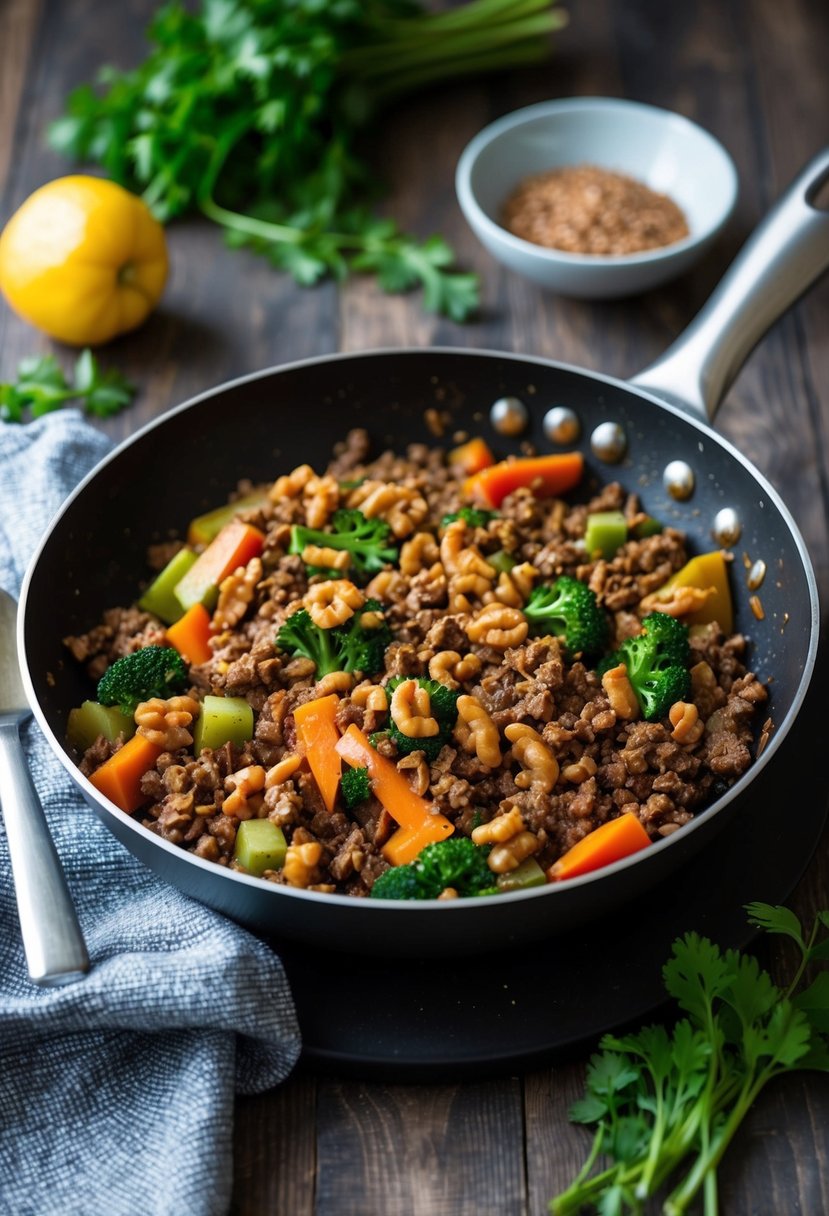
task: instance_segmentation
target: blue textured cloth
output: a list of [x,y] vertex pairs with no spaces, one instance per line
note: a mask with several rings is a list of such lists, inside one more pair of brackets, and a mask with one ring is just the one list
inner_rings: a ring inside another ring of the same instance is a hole
[[[76,985],[48,990],[30,984],[23,958],[5,837],[0,824],[0,1213],[4,1216],[200,1216],[225,1213],[230,1203],[234,1093],[262,1092],[286,1078],[298,1057],[300,1041],[291,994],[279,960],[255,937],[158,880],[117,842],[75,792],[36,725],[30,720],[23,733],[30,764],[67,876],[92,961],[91,973]],[[108,450],[108,441],[68,409],[22,427],[0,423],[0,585],[16,596],[26,567],[40,536],[67,493]]]

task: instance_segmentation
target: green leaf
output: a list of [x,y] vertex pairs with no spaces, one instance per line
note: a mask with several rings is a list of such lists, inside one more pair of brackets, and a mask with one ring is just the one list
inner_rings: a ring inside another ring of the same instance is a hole
[[679,1004],[687,1012],[700,1023],[705,1024],[710,1014],[713,1000],[727,988],[730,979],[727,962],[716,945],[694,933],[688,933],[673,944],[673,956],[663,968],[663,977],[667,991]]
[[49,354],[40,356],[29,356],[20,361],[18,368],[18,380],[21,391],[25,391],[25,387],[29,385],[36,387],[49,387],[61,390],[66,390],[68,385],[64,375],[54,355]]
[[[639,1070],[633,1067],[619,1054],[613,1051],[604,1050],[599,1054],[593,1056],[587,1070],[587,1086],[592,1093],[601,1096],[617,1093],[639,1079]],[[606,1043],[603,1038],[602,1047]]]
[[588,1094],[584,1097],[579,1099],[570,1106],[568,1116],[572,1122],[588,1124],[597,1122],[607,1114],[609,1109],[607,1102],[593,1094]]
[[829,972],[821,971],[809,986],[797,994],[793,1001],[796,1008],[804,1012],[808,1018],[810,1023],[817,1031],[825,1033],[829,1032]]
[[0,419],[7,422],[18,423],[23,422],[23,414],[24,402],[14,385],[7,383],[0,383]]
[[750,923],[759,927],[770,933],[788,936],[798,943],[801,950],[805,951],[805,943],[803,937],[801,923],[794,913],[784,906],[774,906],[760,902],[755,902],[746,905]]
[[810,1047],[811,1029],[807,1015],[794,1007],[790,1000],[782,1000],[775,1007],[765,1026],[755,1025],[746,1028],[743,1041],[744,1055],[751,1066],[762,1060],[767,1060],[769,1065],[791,1067],[806,1054]]
[[89,413],[104,417],[116,413],[131,401],[136,389],[115,369],[102,372],[90,349],[85,349],[77,359],[74,370],[74,382],[70,385],[54,355],[33,356],[20,361],[17,383],[0,385],[0,419],[11,422],[24,422],[27,410],[32,418],[38,418],[61,407],[69,400],[79,399]]
[[731,972],[732,978],[724,993],[724,998],[738,1016],[743,1027],[748,1026],[769,1012],[781,996],[780,990],[776,987],[767,972],[763,971],[754,956],[733,951],[728,951],[725,956],[725,963]]
[[77,359],[74,370],[74,386],[78,394],[82,394],[91,390],[97,378],[98,369],[90,348],[85,348]]

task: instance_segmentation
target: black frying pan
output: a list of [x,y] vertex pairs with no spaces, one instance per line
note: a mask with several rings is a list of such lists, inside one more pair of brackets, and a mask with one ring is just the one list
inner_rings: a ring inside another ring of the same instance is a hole
[[[750,799],[762,797],[764,774],[799,711],[815,662],[819,618],[815,577],[799,531],[777,493],[743,456],[706,424],[748,352],[768,326],[829,264],[829,218],[809,202],[829,173],[829,149],[811,163],[749,242],[702,313],[665,357],[630,384],[540,359],[447,349],[395,350],[321,358],[261,372],[203,394],[147,426],[113,452],[75,491],[56,518],[29,569],[21,596],[20,649],[29,696],[40,725],[89,804],[127,847],[160,875],[195,898],[258,930],[339,949],[417,954],[466,953],[544,937],[609,911],[680,867]],[[62,647],[61,637],[87,630],[108,606],[134,601],[148,545],[224,499],[241,477],[266,481],[302,462],[324,466],[334,442],[355,424],[367,427],[377,448],[435,441],[424,421],[424,410],[433,405],[452,416],[448,430],[483,434],[504,454],[529,438],[542,452],[553,447],[543,428],[544,413],[553,405],[567,405],[581,421],[580,447],[593,484],[617,478],[640,495],[646,511],[686,531],[693,551],[712,549],[712,522],[723,507],[733,508],[743,527],[737,551],[765,560],[769,573],[759,591],[765,619],[751,613],[740,561],[735,564],[736,627],[751,640],[751,667],[770,684],[774,734],[763,754],[731,789],[681,831],[626,861],[568,883],[496,898],[395,905],[289,889],[219,868],[154,836],[107,802],[79,772],[63,741],[68,710],[90,694],[89,683]],[[502,396],[516,396],[530,405],[530,424],[521,439],[507,440],[491,431],[488,408]],[[590,437],[600,422],[618,423],[628,443],[622,463],[610,465],[595,454]],[[688,501],[678,502],[664,489],[662,472],[674,460],[684,460],[693,470],[696,490]],[[63,589],[57,612],[55,588]]]

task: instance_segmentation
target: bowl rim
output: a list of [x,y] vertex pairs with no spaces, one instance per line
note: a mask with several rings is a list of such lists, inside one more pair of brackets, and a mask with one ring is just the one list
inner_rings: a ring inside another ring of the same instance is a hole
[[[716,236],[732,215],[739,195],[739,175],[733,159],[721,142],[700,124],[672,110],[624,98],[587,96],[542,101],[507,113],[480,130],[465,146],[456,166],[455,187],[460,207],[470,225],[514,252],[533,257],[543,264],[578,269],[635,268],[665,261],[701,247]],[[522,127],[537,118],[575,114],[580,111],[599,114],[623,111],[635,115],[655,117],[659,122],[681,128],[703,138],[721,160],[727,179],[727,187],[718,212],[704,229],[663,247],[627,254],[585,254],[556,249],[525,240],[494,221],[479,203],[471,182],[473,169],[484,150],[499,136]]]

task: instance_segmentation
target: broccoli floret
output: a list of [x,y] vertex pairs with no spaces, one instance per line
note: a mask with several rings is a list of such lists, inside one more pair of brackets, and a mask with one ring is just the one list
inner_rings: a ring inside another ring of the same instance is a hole
[[688,627],[666,613],[655,612],[645,617],[642,622],[643,633],[626,639],[615,652],[603,660],[599,667],[600,674],[623,662],[645,720],[654,721],[665,716],[674,702],[687,699],[690,691]]
[[367,767],[346,767],[342,774],[341,781],[341,789],[344,802],[348,808],[352,809],[369,798],[371,794],[371,786]]
[[454,836],[426,846],[415,860],[407,865],[392,867],[376,880],[371,892],[373,898],[404,900],[413,899],[435,899],[448,887],[455,889],[462,898],[492,892],[493,877],[486,860],[489,850],[475,845],[467,836]]
[[412,864],[391,867],[376,880],[371,890],[371,898],[398,900],[409,900],[431,898],[437,898],[431,894],[424,894],[422,883]]
[[551,585],[541,584],[533,590],[524,609],[533,634],[550,634],[561,638],[569,656],[597,654],[606,646],[608,628],[606,617],[594,593],[587,585],[568,575],[562,575]]
[[100,703],[108,706],[117,705],[125,714],[133,714],[138,704],[154,697],[166,698],[184,691],[188,681],[188,669],[178,652],[172,648],[157,646],[147,646],[124,656],[116,661],[102,676],[97,687],[97,698]]
[[382,670],[385,649],[391,640],[391,634],[385,622],[368,629],[362,622],[365,613],[383,613],[382,605],[376,600],[369,600],[345,624],[329,629],[322,629],[315,624],[307,610],[303,608],[292,614],[283,624],[276,637],[276,646],[292,655],[310,658],[315,663],[317,679],[337,671],[359,671],[368,676]]
[[465,506],[455,512],[444,515],[441,521],[441,527],[446,527],[451,523],[461,519],[471,527],[486,527],[489,521],[497,517],[497,512],[473,507]]
[[[429,693],[430,713],[437,721],[439,730],[437,735],[416,738],[412,738],[402,733],[390,717],[387,735],[395,742],[399,754],[404,755],[421,750],[429,763],[433,762],[445,744],[449,741],[457,719],[457,705],[458,693],[437,681],[425,678],[417,678],[415,682]],[[389,698],[397,687],[411,677],[402,676],[391,679],[386,687]]]
[[332,517],[332,531],[315,530],[295,524],[291,529],[290,553],[301,555],[309,544],[348,552],[351,566],[360,576],[367,576],[380,571],[398,559],[398,549],[389,543],[390,527],[384,520],[377,518],[368,518],[358,509],[339,509]]

